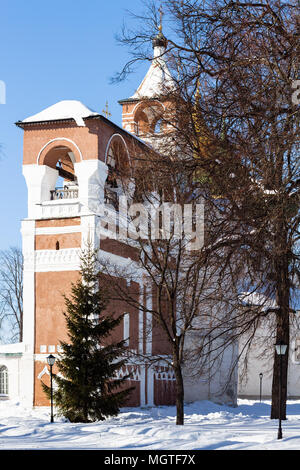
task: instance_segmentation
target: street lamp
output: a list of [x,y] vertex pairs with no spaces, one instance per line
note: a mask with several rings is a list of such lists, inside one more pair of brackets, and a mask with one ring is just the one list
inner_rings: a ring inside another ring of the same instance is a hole
[[275,345],[275,347],[277,355],[279,355],[280,359],[280,364],[279,385],[279,422],[278,435],[278,439],[282,439],[281,417],[282,399],[282,356],[285,355],[287,349],[287,345],[286,345],[281,341]]
[[259,374],[260,384],[260,403],[262,399],[262,385],[263,373],[261,373]]
[[50,366],[50,384],[51,402],[51,421],[49,422],[53,423],[54,422],[53,415],[53,376],[52,369],[56,359],[53,355],[49,355],[47,358],[48,365]]

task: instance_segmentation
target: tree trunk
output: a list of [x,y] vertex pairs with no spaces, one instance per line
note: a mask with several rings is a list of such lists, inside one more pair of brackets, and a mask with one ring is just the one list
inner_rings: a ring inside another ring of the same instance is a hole
[[[281,419],[286,420],[287,381],[288,373],[289,343],[289,306],[290,290],[288,272],[288,265],[286,257],[283,257],[283,262],[278,261],[277,270],[277,303],[278,307],[276,322],[276,344],[281,342],[287,346],[286,353],[282,356],[281,393]],[[280,399],[280,357],[275,351],[273,371],[272,394],[271,419],[279,419]]]
[[184,387],[182,373],[181,366],[178,362],[175,365],[174,369],[176,381],[176,425],[183,425],[184,423]]
[[[282,315],[283,318],[278,319],[277,328],[276,343],[281,341],[288,346],[286,353],[282,357],[282,366],[281,389],[281,419],[285,420],[286,418],[287,385],[288,365],[289,343],[289,319],[288,315]],[[271,419],[279,419],[279,410],[280,388],[280,357],[275,351],[273,371],[272,394]],[[280,315],[278,313],[278,318]]]
[[19,338],[19,342],[22,342],[23,340],[23,312],[20,316],[20,323]]

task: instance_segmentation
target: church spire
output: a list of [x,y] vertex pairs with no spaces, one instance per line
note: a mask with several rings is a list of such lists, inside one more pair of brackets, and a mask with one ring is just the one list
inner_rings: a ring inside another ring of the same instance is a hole
[[160,20],[159,31],[162,32],[162,25],[163,11],[162,6],[161,4],[159,10],[160,16]]
[[163,12],[162,7],[159,8],[160,16],[160,20],[159,31],[157,35],[153,38],[152,42],[154,53],[154,59],[163,55],[167,47],[168,42],[162,31],[162,24]]
[[[118,102],[123,106],[122,124],[125,129],[137,135],[152,133],[155,127],[154,124],[155,113],[153,111],[155,106],[160,108],[160,115],[164,106],[162,103],[170,93],[176,89],[176,83],[171,74],[168,68],[166,60],[166,51],[168,42],[162,31],[162,19],[163,13],[160,7],[160,23],[156,35],[152,38],[153,52],[153,59],[149,69],[141,83],[133,95],[127,99]],[[136,103],[140,101],[140,106]]]

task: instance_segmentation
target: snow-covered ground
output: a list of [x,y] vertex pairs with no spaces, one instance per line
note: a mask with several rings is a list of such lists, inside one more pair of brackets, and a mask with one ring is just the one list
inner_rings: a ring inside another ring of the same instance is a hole
[[300,449],[300,401],[288,401],[288,420],[283,422],[283,439],[278,441],[277,436],[278,421],[269,419],[271,402],[265,401],[261,403],[249,400],[239,400],[239,406],[235,408],[219,405],[206,401],[199,402],[185,406],[185,426],[175,426],[175,407],[162,407],[146,409],[140,408],[127,408],[122,410],[118,417],[109,419],[103,422],[87,424],[75,424],[69,423],[60,418],[55,418],[56,422],[52,424],[49,421],[49,409],[30,410],[10,401],[0,401],[0,449],[120,449],[186,450],[205,449],[248,449],[272,450],[285,449]]

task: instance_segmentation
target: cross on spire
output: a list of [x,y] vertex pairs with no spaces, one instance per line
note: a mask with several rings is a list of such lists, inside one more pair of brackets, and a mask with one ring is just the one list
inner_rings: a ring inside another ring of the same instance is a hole
[[162,6],[161,4],[158,10],[160,14],[160,20],[159,31],[162,32],[162,22],[164,13],[163,10]]
[[105,109],[102,110],[103,115],[107,118],[112,116],[113,115],[109,112],[108,105],[108,101],[106,101]]

